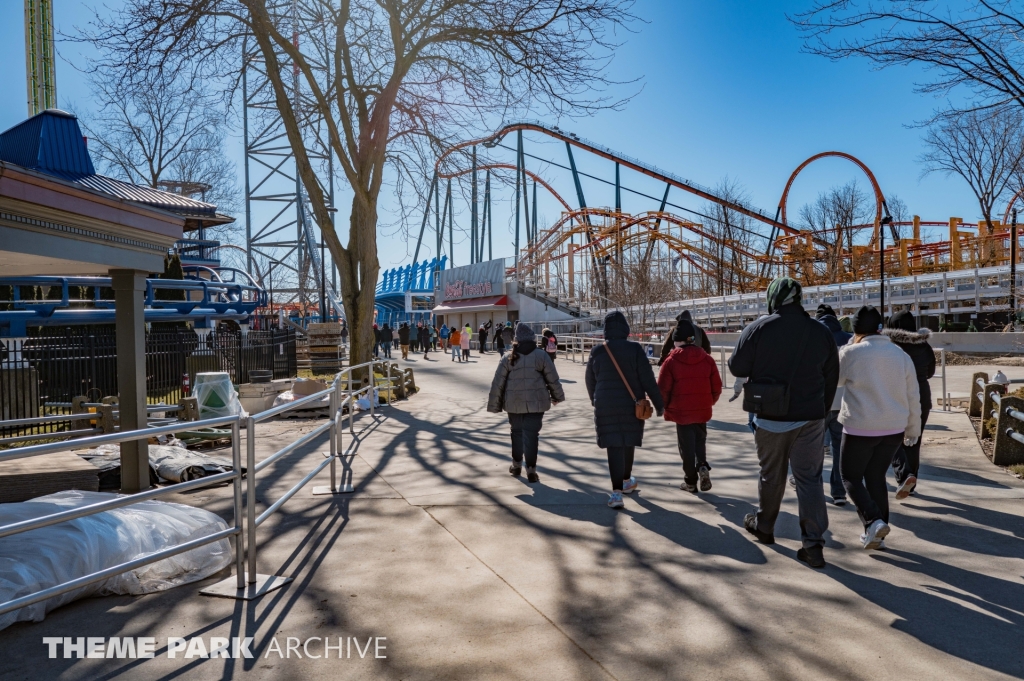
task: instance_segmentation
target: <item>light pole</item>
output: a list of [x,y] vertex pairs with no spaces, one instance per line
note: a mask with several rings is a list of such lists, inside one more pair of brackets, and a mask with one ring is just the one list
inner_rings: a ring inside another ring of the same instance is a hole
[[1012,212],[1010,249],[1010,323],[1015,330],[1017,321],[1016,316],[1016,270],[1017,248],[1017,211],[1015,208]]
[[892,218],[884,201],[883,205],[886,214],[880,222],[879,233],[880,246],[879,251],[880,275],[880,310],[883,320],[885,319],[885,282],[884,259],[885,242],[884,235],[886,226],[892,223]]

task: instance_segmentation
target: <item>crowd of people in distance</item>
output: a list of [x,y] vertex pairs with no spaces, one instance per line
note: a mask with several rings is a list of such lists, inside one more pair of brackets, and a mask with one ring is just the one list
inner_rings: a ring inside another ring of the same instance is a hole
[[[836,507],[852,501],[864,528],[859,540],[864,549],[883,549],[890,530],[886,471],[892,466],[898,483],[897,500],[914,493],[918,478],[922,430],[928,418],[931,399],[928,381],[936,372],[927,329],[918,330],[911,312],[899,312],[886,321],[875,307],[863,306],[850,318],[840,318],[825,304],[812,316],[803,309],[800,283],[780,276],[767,289],[768,313],[744,328],[727,365],[736,380],[733,399],[743,398],[743,409],[749,413],[759,468],[756,509],[744,517],[744,528],[760,542],[770,545],[788,480],[796,490],[802,546],[796,556],[811,567],[824,568],[824,536],[829,524],[823,477],[825,451],[831,452],[830,493]],[[642,446],[646,420],[655,414],[674,424],[683,471],[681,489],[694,494],[712,489],[707,449],[707,425],[724,388],[707,334],[683,311],[662,347],[657,379],[644,346],[631,340],[626,316],[615,310],[604,319],[604,342],[591,350],[584,380],[594,412],[597,445],[606,451],[611,490],[608,501],[610,508],[623,508],[623,496],[639,488],[633,469],[636,448]],[[539,338],[527,323],[508,324],[494,335],[501,355],[487,399],[488,412],[507,414],[511,438],[511,475],[520,476],[525,463],[528,481],[536,484],[540,432],[545,412],[566,399],[554,362],[558,339],[546,328]]]
[[[462,329],[456,326],[449,327],[445,322],[439,328],[430,322],[419,321],[414,328],[409,322],[401,322],[396,330],[387,323],[373,325],[374,343],[373,355],[375,359],[392,357],[392,349],[400,350],[402,359],[408,360],[410,352],[422,352],[425,358],[432,351],[450,352],[452,362],[470,362],[470,352],[475,333],[468,322]],[[513,322],[508,321],[495,327],[491,319],[476,329],[477,350],[484,355],[490,350],[502,356],[513,347]],[[557,336],[546,327],[543,331],[543,349],[554,362],[557,356]]]

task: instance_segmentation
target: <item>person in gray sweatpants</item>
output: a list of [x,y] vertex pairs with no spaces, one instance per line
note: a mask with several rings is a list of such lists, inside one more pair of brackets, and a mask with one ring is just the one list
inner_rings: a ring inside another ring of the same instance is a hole
[[[744,408],[755,414],[755,441],[760,468],[757,510],[744,518],[744,527],[763,544],[774,544],[774,528],[787,483],[787,466],[791,466],[796,482],[802,545],[797,558],[815,568],[826,567],[823,553],[824,533],[828,527],[827,509],[821,482],[824,454],[822,444],[826,417],[833,401],[839,377],[838,349],[831,332],[807,314],[800,303],[801,287],[795,280],[785,277],[772,282],[767,291],[768,313],[745,328],[729,361],[729,368],[735,377],[749,379],[744,385]],[[786,386],[786,398],[773,401],[766,398],[781,387]]]

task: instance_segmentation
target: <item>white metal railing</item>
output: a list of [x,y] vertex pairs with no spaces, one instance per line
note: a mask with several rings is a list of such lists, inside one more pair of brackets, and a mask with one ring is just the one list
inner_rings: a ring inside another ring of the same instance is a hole
[[[160,497],[231,480],[234,487],[234,526],[229,528],[128,561],[0,604],[1,615],[166,558],[230,537],[234,542],[237,588],[244,589],[243,539],[239,416],[232,416],[191,422],[192,427],[208,427],[230,425],[232,432],[232,458],[233,470],[165,487],[129,495],[0,527],[0,538],[22,533]],[[76,446],[87,447],[146,439],[155,435],[169,434],[181,429],[180,423],[169,425],[83,438],[75,442]],[[0,462],[31,457],[67,450],[68,442],[57,442],[31,446],[0,452]]]
[[[1024,422],[1024,413],[1011,407],[1005,408],[1005,414],[1019,422]],[[1012,439],[1024,445],[1024,436],[1014,428],[1008,427],[1005,434]]]
[[[373,361],[347,367],[337,374],[330,387],[316,393],[245,418],[247,493],[243,511],[242,474],[240,447],[241,416],[233,416],[152,426],[143,429],[85,437],[75,440],[74,446],[83,448],[138,440],[179,431],[185,425],[195,429],[230,425],[233,470],[49,515],[0,527],[1,538],[175,493],[232,480],[234,488],[234,526],[224,530],[181,544],[0,604],[0,615],[230,536],[234,538],[237,589],[242,590],[247,580],[250,584],[257,582],[256,563],[258,551],[256,529],[329,465],[331,474],[331,492],[338,491],[336,467],[342,448],[342,423],[344,408],[349,408],[349,431],[354,436],[355,401],[363,394],[369,395],[370,414],[374,419],[376,382],[374,370],[380,368],[390,397],[394,389],[390,362]],[[329,434],[330,454],[260,514],[256,514],[256,487],[259,474],[276,461],[313,441],[325,432]],[[256,425],[291,411],[307,408],[325,397],[329,398],[329,420],[257,463],[255,459]],[[67,450],[69,442],[61,441],[0,451],[0,462],[25,458]],[[43,419],[68,421],[99,418],[97,413],[19,420],[30,426]],[[365,368],[370,377],[366,385],[353,390],[353,372]],[[158,410],[169,410],[161,405]]]
[[[900,308],[912,308],[919,314],[932,315],[1004,311],[1009,309],[1010,266],[997,266],[887,278],[885,282],[886,317]],[[707,328],[730,327],[741,328],[767,312],[767,303],[764,291],[678,300],[662,304],[648,326],[652,328],[660,324],[670,324],[681,310],[690,310],[695,320]],[[805,308],[813,308],[822,303],[831,305],[839,315],[850,314],[863,305],[879,305],[882,286],[876,280],[803,287],[801,296]],[[1024,268],[1017,271],[1016,290],[1024,290]]]
[[[291,402],[245,418],[247,478],[246,519],[248,554],[247,582],[254,585],[257,581],[257,559],[258,547],[256,530],[290,499],[326,468],[330,467],[330,492],[339,493],[337,481],[337,462],[341,457],[344,407],[349,407],[349,432],[355,437],[354,422],[356,399],[365,392],[368,396],[370,417],[375,419],[375,394],[376,382],[374,369],[380,367],[385,378],[390,397],[392,389],[390,362],[376,360],[343,368],[336,376],[329,388]],[[257,516],[255,503],[258,474],[273,463],[316,439],[324,433],[329,433],[329,455]],[[255,459],[256,425],[287,412],[299,410],[321,401],[325,397],[329,398],[328,420],[257,463]],[[364,368],[370,377],[366,385],[353,390],[353,372]]]

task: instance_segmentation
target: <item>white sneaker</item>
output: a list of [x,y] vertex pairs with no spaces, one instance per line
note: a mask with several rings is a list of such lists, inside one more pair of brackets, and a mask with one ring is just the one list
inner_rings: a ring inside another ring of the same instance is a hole
[[890,528],[885,522],[880,519],[876,519],[867,529],[865,533],[861,535],[862,546],[866,550],[878,549],[882,545],[882,540],[889,534]]
[[623,486],[622,493],[627,494],[631,493],[638,488],[638,483],[633,475],[628,479],[623,481]]
[[610,495],[610,497],[607,503],[610,508],[617,509],[623,508],[624,506],[622,495],[622,491],[614,490]]
[[917,480],[916,476],[910,475],[899,487],[896,492],[895,497],[898,500],[902,500],[908,497],[914,490],[916,486]]

